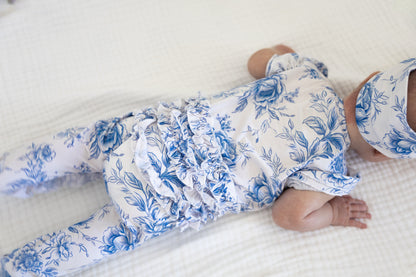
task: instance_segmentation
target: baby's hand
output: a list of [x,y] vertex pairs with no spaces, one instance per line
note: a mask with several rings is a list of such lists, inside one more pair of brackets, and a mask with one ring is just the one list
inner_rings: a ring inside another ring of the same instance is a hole
[[351,226],[363,229],[368,227],[367,225],[358,220],[365,218],[371,220],[371,215],[368,211],[368,207],[364,201],[352,198],[352,197],[347,195],[347,196],[338,197],[334,197],[329,203],[332,207],[333,213],[333,218],[331,224],[332,225],[347,226]]

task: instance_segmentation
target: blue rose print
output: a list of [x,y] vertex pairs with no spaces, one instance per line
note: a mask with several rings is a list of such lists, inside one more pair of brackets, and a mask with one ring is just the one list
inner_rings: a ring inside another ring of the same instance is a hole
[[392,129],[387,135],[387,139],[386,141],[391,151],[398,154],[404,155],[408,155],[412,153],[416,152],[416,139],[412,137],[407,137],[399,131],[395,129]]
[[31,244],[27,244],[22,248],[20,250],[16,258],[14,259],[13,264],[15,268],[19,271],[26,273],[27,272],[32,272],[36,274],[40,273],[42,269],[42,263],[40,259],[39,253],[34,250],[34,246],[31,242]]
[[267,82],[263,82],[258,84],[255,88],[256,93],[254,95],[254,101],[256,101],[258,105],[267,106],[272,104],[275,103],[278,97],[285,88],[283,83],[277,78],[270,78]]
[[124,224],[121,223],[119,226],[115,226],[107,228],[104,233],[103,238],[104,246],[100,246],[101,252],[103,254],[111,254],[115,253],[119,251],[126,251],[134,248],[135,236],[130,230],[126,228]]
[[248,197],[253,201],[259,203],[261,207],[262,206],[272,203],[275,200],[276,196],[275,192],[272,190],[272,186],[270,185],[265,173],[263,172],[256,177],[254,177],[254,183],[251,189],[248,193]]
[[116,118],[111,121],[98,121],[95,125],[90,137],[90,154],[92,158],[97,158],[101,153],[106,154],[110,154],[111,150],[117,148],[122,142],[123,138],[126,134],[126,129],[125,124],[121,123],[119,118]]
[[273,109],[271,109],[276,102],[282,93],[283,94],[286,90],[285,84],[280,76],[274,76],[276,77],[269,78],[263,82],[259,82],[253,89],[254,93],[253,94],[253,99],[255,104],[256,114],[256,119],[267,111],[271,113]]
[[386,134],[385,139],[385,144],[389,149],[390,152],[400,155],[404,157],[416,152],[416,133],[412,130],[407,121],[407,107],[405,103],[405,99],[401,99],[401,102],[397,96],[395,96],[395,105],[391,107],[397,113],[396,116],[400,121],[404,129],[400,130],[393,128]]
[[285,116],[290,116],[281,112],[287,108],[283,107],[277,107],[275,103],[280,103],[285,100],[293,103],[293,99],[298,96],[298,89],[293,92],[287,92],[284,80],[286,79],[286,75],[282,74],[279,75],[275,75],[263,79],[254,83],[251,88],[244,93],[243,96],[238,97],[239,101],[238,105],[234,111],[234,113],[241,112],[245,109],[248,104],[248,99],[252,97],[253,104],[255,105],[256,115],[256,119],[265,114],[266,113],[272,118],[279,119],[279,114]]

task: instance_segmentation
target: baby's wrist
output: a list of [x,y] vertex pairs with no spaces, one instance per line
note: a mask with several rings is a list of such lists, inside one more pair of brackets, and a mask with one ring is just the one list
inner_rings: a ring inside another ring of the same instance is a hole
[[332,212],[332,217],[330,225],[337,225],[338,212],[335,206],[331,203],[332,201],[332,200],[327,203],[330,205]]

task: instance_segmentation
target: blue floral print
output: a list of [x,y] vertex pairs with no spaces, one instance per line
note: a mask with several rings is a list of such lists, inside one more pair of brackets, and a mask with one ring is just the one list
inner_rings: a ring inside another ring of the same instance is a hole
[[82,128],[78,127],[76,128],[70,128],[64,131],[65,132],[60,132],[54,137],[56,138],[65,140],[64,143],[68,148],[74,147],[74,144],[76,140],[80,140],[82,137],[82,132],[85,132],[89,130],[86,128]]
[[330,166],[332,172],[337,172],[341,173],[346,174],[347,170],[347,169],[345,161],[345,157],[344,153],[340,153],[338,156],[331,161]]
[[[140,243],[140,237],[126,228],[124,224],[119,222],[111,205],[106,205],[87,220],[76,224],[67,229],[57,232],[42,236],[35,240],[14,251],[2,259],[3,266],[13,268],[13,272],[22,275],[51,276],[55,276],[79,270],[83,265],[95,263],[99,259],[117,252],[132,249]],[[91,233],[96,232],[100,229],[103,222],[110,224],[102,233],[102,238],[91,236]]]
[[107,228],[103,235],[103,239],[104,245],[100,247],[102,253],[106,255],[115,253],[119,251],[125,251],[129,250],[134,249],[135,241],[137,244],[136,237],[137,234],[132,233],[129,229],[126,228],[124,224],[119,224],[121,225]]
[[124,124],[120,123],[120,118],[115,118],[111,121],[103,120],[96,123],[89,139],[90,152],[92,158],[97,158],[101,153],[108,154],[114,149],[121,145],[124,136],[126,132],[126,128]]
[[266,69],[266,76],[284,73],[284,72],[298,68],[298,69],[302,70],[302,75],[300,78],[298,75],[298,81],[307,77],[314,79],[319,79],[322,77],[328,77],[328,69],[325,64],[312,58],[301,56],[296,53],[290,53],[280,56],[276,55],[271,58],[268,63]]
[[407,123],[407,107],[405,103],[404,99],[399,100],[399,97],[395,96],[395,105],[392,106],[392,109],[397,113],[396,118],[401,122],[402,126],[404,126],[402,130],[393,128],[386,134],[386,144],[390,147],[391,151],[403,156],[410,155],[416,152],[416,134],[410,127]]
[[[118,204],[117,209],[120,214],[124,213],[123,207],[126,206],[135,212],[130,211],[127,216],[123,216],[125,221],[130,228],[131,232],[137,233],[136,229],[138,226],[143,234],[148,234],[151,236],[157,236],[172,228],[172,224],[167,215],[161,211],[156,198],[156,193],[153,188],[145,184],[145,185],[131,172],[125,171],[121,160],[117,159],[116,164],[116,168],[112,168],[111,173],[106,176],[107,188],[117,183],[117,191],[122,191],[124,196],[123,198],[116,202]],[[111,188],[109,192],[111,196],[112,194]],[[168,184],[166,179],[164,185]]]
[[378,74],[365,84],[358,94],[356,108],[356,118],[359,131],[367,142],[380,152],[385,155],[392,158],[412,158],[416,157],[416,147],[412,146],[416,141],[416,134],[414,130],[410,128],[406,120],[407,109],[408,79],[410,72],[416,68],[416,59],[412,58],[401,62],[400,64],[384,72]]
[[[36,274],[40,274],[42,267],[42,263],[40,259],[39,253],[35,250],[33,248],[33,243],[30,243],[21,248],[18,254],[14,259],[13,261],[13,265],[16,269],[18,271],[23,273],[32,272]],[[13,257],[14,253],[14,252],[9,255],[9,257]]]
[[344,147],[344,141],[346,140],[346,136],[345,132],[334,132],[342,122],[339,117],[339,112],[336,107],[331,109],[327,105],[335,101],[335,95],[328,97],[327,90],[332,91],[332,89],[327,87],[320,94],[311,94],[311,107],[317,112],[324,115],[314,116],[310,116],[303,120],[303,124],[305,124],[315,132],[316,136],[312,142],[308,141],[303,132],[295,130],[293,120],[288,120],[288,127],[284,127],[283,132],[275,135],[290,142],[289,146],[293,151],[290,152],[291,159],[299,163],[303,163],[313,158],[315,159],[320,157],[325,158],[333,158],[333,148],[341,151]]
[[[357,125],[362,128],[364,133],[369,134],[368,130],[366,130],[365,125],[369,124],[375,120],[377,116],[381,111],[381,107],[387,104],[388,97],[386,96],[384,91],[380,91],[373,87],[373,83],[367,82],[362,89],[364,92],[359,94],[356,107],[356,117]],[[370,109],[374,109],[374,114],[369,119],[366,115],[370,112]],[[373,80],[375,82],[380,79],[381,74],[375,76]]]
[[46,246],[42,252],[42,254],[47,254],[44,259],[47,261],[45,265],[54,264],[52,265],[58,266],[60,261],[68,261],[73,255],[74,246],[78,246],[80,252],[84,252],[88,257],[88,252],[85,246],[81,244],[79,244],[72,242],[72,238],[68,235],[63,232],[59,232],[58,234],[53,233],[53,234],[45,236],[42,240],[45,245]]
[[7,193],[11,194],[18,190],[25,189],[29,191],[33,187],[37,186],[38,184],[46,182],[49,179],[47,173],[44,171],[45,163],[49,163],[53,161],[56,154],[51,145],[47,144],[32,144],[28,149],[28,151],[18,159],[23,162],[25,167],[19,169],[25,174],[25,178],[18,179],[8,184],[8,188]]
[[248,103],[248,100],[251,98],[255,106],[256,114],[256,119],[266,113],[268,114],[270,118],[279,120],[279,116],[295,116],[293,115],[289,115],[283,112],[286,108],[285,106],[279,107],[275,105],[276,102],[280,103],[286,100],[293,103],[294,99],[298,96],[298,90],[291,92],[287,92],[284,80],[287,78],[285,74],[275,75],[262,79],[262,82],[256,82],[250,89],[245,92],[243,96],[239,97],[239,104],[236,108],[234,112],[243,112]]
[[[344,154],[349,144],[341,100],[335,94],[329,83],[325,82],[326,68],[322,63],[295,55],[273,56],[268,66],[267,77],[249,84],[217,95],[211,99],[198,97],[172,103],[164,103],[128,114],[123,117],[99,121],[87,128],[71,128],[54,136],[51,141],[39,144],[32,144],[19,161],[23,166],[24,177],[16,169],[15,178],[7,187],[14,189],[47,183],[58,175],[66,176],[75,173],[91,174],[102,171],[107,191],[112,201],[87,219],[60,231],[43,236],[4,257],[1,264],[11,273],[24,274],[30,272],[40,276],[53,276],[74,271],[116,253],[133,249],[150,239],[176,228],[184,229],[189,228],[199,229],[202,225],[226,214],[257,210],[271,205],[289,183],[296,188],[296,184],[305,184],[314,190],[336,195],[346,195],[359,180],[355,177],[347,176]],[[70,167],[62,169],[60,162],[74,152],[79,151],[79,155]],[[0,161],[0,174],[9,174],[8,165],[9,157],[4,156]],[[56,170],[46,172],[44,164],[54,165]],[[312,91],[306,86],[310,81],[316,89]],[[298,81],[305,85],[299,86]]]
[[92,172],[92,171],[90,167],[87,163],[83,162],[81,164],[77,166],[78,165],[73,165],[74,169],[76,169],[81,173],[88,173]]
[[387,134],[387,138],[386,142],[390,149],[396,153],[403,156],[408,155],[409,155],[416,152],[416,136],[412,136],[408,138],[403,139],[407,134],[395,129],[393,129]]
[[[247,197],[253,201],[258,203],[259,207],[268,206],[276,200],[276,195],[281,193],[282,187],[277,181],[268,179],[263,171],[259,176],[253,178],[251,181],[253,184],[250,190],[247,194]],[[276,187],[280,189],[280,191],[276,191]]]
[[[143,171],[149,176],[149,180],[156,192],[152,195],[157,195],[162,200],[164,209],[170,211],[170,220],[160,221],[164,224],[172,225],[171,221],[183,229],[189,227],[198,229],[200,225],[223,214],[234,206],[235,192],[231,171],[235,166],[237,157],[235,144],[229,135],[235,129],[231,127],[230,115],[215,115],[210,113],[211,108],[208,102],[202,99],[189,99],[182,103],[163,103],[156,109],[148,109],[136,116],[140,118],[137,129],[143,129],[140,125],[145,125],[147,130],[138,141],[138,145],[142,146],[142,157],[136,157],[135,162],[140,164]],[[153,118],[153,122],[141,118]],[[154,224],[158,221],[148,220]]]
[[309,66],[305,66],[305,73],[297,80],[301,80],[306,78],[315,79],[322,79],[321,74],[320,74],[318,69],[314,69],[314,68]]

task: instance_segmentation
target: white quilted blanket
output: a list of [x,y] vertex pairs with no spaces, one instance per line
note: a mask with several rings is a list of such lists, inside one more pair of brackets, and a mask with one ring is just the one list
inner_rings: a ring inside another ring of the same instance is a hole
[[[199,91],[208,94],[232,88],[252,80],[246,70],[246,62],[250,54],[259,49],[284,42],[299,52],[325,62],[329,68],[329,75],[340,95],[345,96],[365,77],[375,70],[381,70],[406,58],[416,56],[416,2],[412,0],[289,1],[279,0],[183,0],[163,1],[65,0],[16,0],[14,5],[8,5],[6,0],[0,0],[0,153],[13,148],[36,137],[53,133],[74,125],[85,125],[98,119],[114,116],[158,100],[194,95]],[[353,192],[353,196],[366,199],[373,216],[366,230],[332,227],[315,232],[301,233],[284,230],[272,224],[271,210],[225,217],[199,231],[173,232],[151,241],[134,251],[114,258],[82,272],[78,276],[416,276],[416,161],[391,161],[377,164],[367,163],[352,153],[348,155],[350,167],[361,171],[362,181]],[[55,192],[23,200],[0,196],[0,254],[5,254],[40,235],[60,229],[84,219],[108,201],[103,183],[97,182],[74,188],[64,188]]]

